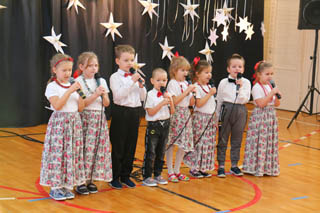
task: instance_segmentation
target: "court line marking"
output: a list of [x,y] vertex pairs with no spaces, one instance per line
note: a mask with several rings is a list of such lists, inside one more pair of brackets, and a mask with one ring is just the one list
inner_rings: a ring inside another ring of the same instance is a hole
[[51,199],[53,198],[50,197],[43,197],[45,198],[40,198],[29,200],[27,201],[31,202],[44,200]]
[[15,200],[17,198],[13,197],[10,197],[6,198],[0,198],[0,200]]
[[292,164],[288,164],[288,166],[294,166],[303,165],[300,163],[296,163]]
[[292,198],[292,200],[296,200],[305,199],[309,197],[307,196],[304,196],[300,197]]

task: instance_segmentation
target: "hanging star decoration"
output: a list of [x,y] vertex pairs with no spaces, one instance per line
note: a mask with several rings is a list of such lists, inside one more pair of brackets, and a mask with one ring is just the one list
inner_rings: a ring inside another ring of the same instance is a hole
[[68,10],[73,6],[74,6],[77,14],[78,14],[78,6],[84,9],[85,10],[86,9],[79,0],[70,0],[68,5],[67,10]]
[[217,10],[216,13],[215,17],[212,19],[212,21],[217,23],[217,27],[219,27],[221,24],[225,26],[226,25],[226,21],[228,21],[229,20],[227,16],[222,12]]
[[245,40],[249,39],[250,41],[252,37],[252,36],[254,33],[253,28],[253,24],[251,24],[247,29],[245,32],[247,35]]
[[196,12],[195,10],[198,6],[199,8],[199,4],[191,4],[190,0],[187,0],[187,4],[179,3],[183,6],[185,10],[184,16],[188,15],[189,14],[193,22],[194,20],[194,16],[197,16],[195,17],[200,18]]
[[8,8],[2,5],[0,5],[0,9],[1,9]]
[[244,30],[248,30],[246,29],[250,26],[250,22],[247,21],[248,17],[243,18],[239,17],[240,20],[237,24],[236,22],[236,27],[237,25],[240,29],[239,28],[239,33],[240,33]]
[[264,36],[265,31],[266,33],[264,22],[263,20],[261,23],[261,28],[260,28],[263,38]]
[[110,13],[109,22],[105,23],[99,23],[104,27],[108,29],[108,30],[105,36],[106,38],[110,33],[112,37],[113,42],[114,40],[115,34],[122,38],[122,34],[121,36],[120,32],[116,29],[124,23],[118,23],[114,22],[113,15],[114,14]]
[[54,27],[52,27],[51,32],[51,36],[44,36],[43,38],[45,39],[52,44],[55,48],[57,52],[62,52],[60,53],[64,54],[64,52],[62,48],[62,47],[66,46],[68,46],[60,41],[61,35],[62,34],[56,35],[56,34],[54,30]]
[[151,0],[139,0],[140,3],[144,6],[144,10],[142,14],[143,16],[147,11],[151,20],[152,20],[152,13],[156,15],[157,17],[158,15],[154,9],[155,8],[159,6],[160,5],[156,3],[152,3]]
[[138,70],[147,64],[143,63],[138,63],[138,54],[136,54],[134,59],[133,66],[132,67],[136,70]]
[[209,45],[207,41],[206,40],[205,48],[202,50],[198,52],[206,56],[206,60],[210,63],[214,62],[213,61],[212,55],[211,55],[214,51],[209,48]]
[[227,41],[228,32],[229,26],[224,26],[223,32],[221,33],[223,37],[222,41],[223,39],[223,41]]
[[159,44],[161,47],[163,51],[162,58],[163,60],[166,56],[169,58],[170,62],[171,60],[174,55],[171,50],[175,47],[174,46],[170,46],[168,45],[167,36],[165,38],[164,44],[159,43]]
[[210,45],[211,47],[214,43],[215,47],[217,45],[216,42],[219,37],[216,33],[217,29],[213,29],[215,28],[211,29],[210,30],[210,34],[208,38],[210,41]]
[[228,16],[228,22],[230,17],[230,19],[234,19],[231,14],[231,11],[235,8],[228,8],[227,5],[227,1],[224,1],[224,4],[222,9],[218,9],[216,10],[220,13],[223,13],[227,18]]

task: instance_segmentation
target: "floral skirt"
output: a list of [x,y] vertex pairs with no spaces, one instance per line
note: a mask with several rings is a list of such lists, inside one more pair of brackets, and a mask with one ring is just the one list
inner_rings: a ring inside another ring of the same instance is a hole
[[190,116],[190,110],[186,107],[181,107],[177,106],[175,109],[175,113],[173,115],[170,119],[170,123],[168,141],[168,146],[175,145],[177,145],[186,152],[193,151],[193,138],[192,123],[192,119]]
[[81,118],[78,112],[53,112],[49,120],[43,148],[40,176],[40,184],[45,186],[56,187],[64,187],[70,189],[77,185],[85,184],[85,173],[83,161],[83,139]]
[[257,107],[253,110],[248,126],[245,149],[245,153],[243,165],[243,172],[252,174],[256,176],[263,176],[264,174],[272,176],[278,176],[280,173],[279,159],[278,148],[278,122],[276,116],[275,110],[273,106],[267,106],[263,108]]
[[204,171],[214,170],[214,152],[216,141],[216,128],[214,125],[214,119],[211,114],[209,114],[198,112],[194,112],[193,117],[193,124],[194,146],[194,151],[187,153],[184,157],[184,163],[194,171],[199,171],[206,172]]
[[84,143],[84,164],[86,177],[87,181],[91,179],[91,173],[93,180],[97,180],[109,182],[112,180],[112,169],[111,152],[109,134],[108,126],[104,111],[102,114],[102,124],[101,121],[101,110],[85,110],[80,114],[81,116],[83,129]]

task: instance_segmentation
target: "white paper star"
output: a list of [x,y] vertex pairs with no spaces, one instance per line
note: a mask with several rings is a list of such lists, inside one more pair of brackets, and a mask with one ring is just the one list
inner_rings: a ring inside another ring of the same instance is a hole
[[60,53],[64,54],[64,52],[62,48],[63,46],[67,46],[67,45],[59,41],[61,36],[61,34],[57,35],[55,34],[54,27],[52,27],[51,34],[52,32],[51,36],[44,36],[43,38],[45,39],[52,44],[55,48],[57,52],[62,52]]
[[209,45],[207,41],[206,40],[205,48],[203,50],[199,51],[199,53],[204,54],[206,56],[206,60],[210,63],[214,62],[213,61],[212,55],[211,55],[214,51],[209,48]]
[[157,17],[158,15],[154,9],[155,8],[159,6],[160,5],[156,3],[152,3],[151,0],[139,0],[140,3],[144,6],[144,10],[142,14],[143,16],[147,11],[151,20],[152,20],[152,13],[156,15]]
[[7,7],[0,5],[0,9],[2,9],[7,8]]
[[211,30],[210,31],[210,36],[208,38],[210,41],[210,46],[212,46],[212,44],[216,45],[216,41],[219,37],[216,33],[217,29],[213,29]]
[[190,0],[187,0],[187,4],[185,4],[179,3],[184,7],[185,11],[184,16],[188,15],[189,14],[192,20],[193,22],[194,20],[194,16],[197,16],[195,17],[200,18],[196,12],[195,10],[198,6],[199,8],[199,4],[191,4]]
[[166,55],[169,59],[171,62],[171,60],[174,55],[171,51],[174,47],[175,46],[168,46],[167,36],[166,38],[165,36],[165,39],[164,44],[159,43],[159,44],[161,47],[163,51],[162,58],[162,59],[166,57]]
[[265,31],[266,33],[264,22],[263,20],[261,23],[261,28],[260,28],[263,38],[264,36]]
[[237,24],[236,22],[236,26],[240,27],[239,32],[240,34],[243,30],[247,30],[247,29],[250,25],[250,24],[247,19],[249,18],[247,17],[243,18],[239,17],[240,19],[240,20]]
[[134,60],[133,66],[132,67],[136,70],[138,70],[144,66],[145,66],[145,63],[138,63],[138,54],[136,54]]
[[221,40],[226,41],[227,41],[228,31],[229,26],[228,28],[228,26],[224,26],[223,32],[221,34],[223,35],[223,39]]
[[245,32],[247,35],[245,40],[249,39],[250,41],[251,39],[251,38],[254,33],[253,28],[253,24],[251,24]]
[[218,28],[221,24],[225,26],[226,25],[226,21],[229,20],[227,16],[222,12],[220,10],[220,13],[217,9],[215,17],[211,20],[213,20],[213,22],[217,22],[217,26]]
[[105,23],[99,23],[104,27],[108,29],[108,30],[105,36],[106,38],[111,32],[112,39],[114,42],[114,34],[116,34],[120,37],[122,38],[122,36],[117,29],[117,27],[121,26],[124,23],[118,23],[114,22],[113,15],[114,14],[110,13],[109,22]]
[[78,14],[78,6],[84,9],[85,10],[86,9],[79,0],[70,0],[68,5],[67,10],[71,8],[73,6],[74,6],[77,14]]
[[231,15],[231,11],[235,8],[228,8],[227,5],[227,1],[224,1],[224,4],[222,9],[217,9],[218,12],[222,13],[226,16],[228,17],[228,22],[230,17],[230,19],[234,19]]

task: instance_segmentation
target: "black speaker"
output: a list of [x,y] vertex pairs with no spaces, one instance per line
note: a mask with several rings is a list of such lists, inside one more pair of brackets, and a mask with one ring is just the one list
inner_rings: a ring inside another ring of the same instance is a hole
[[320,0],[300,0],[299,17],[298,25],[298,29],[320,29]]

